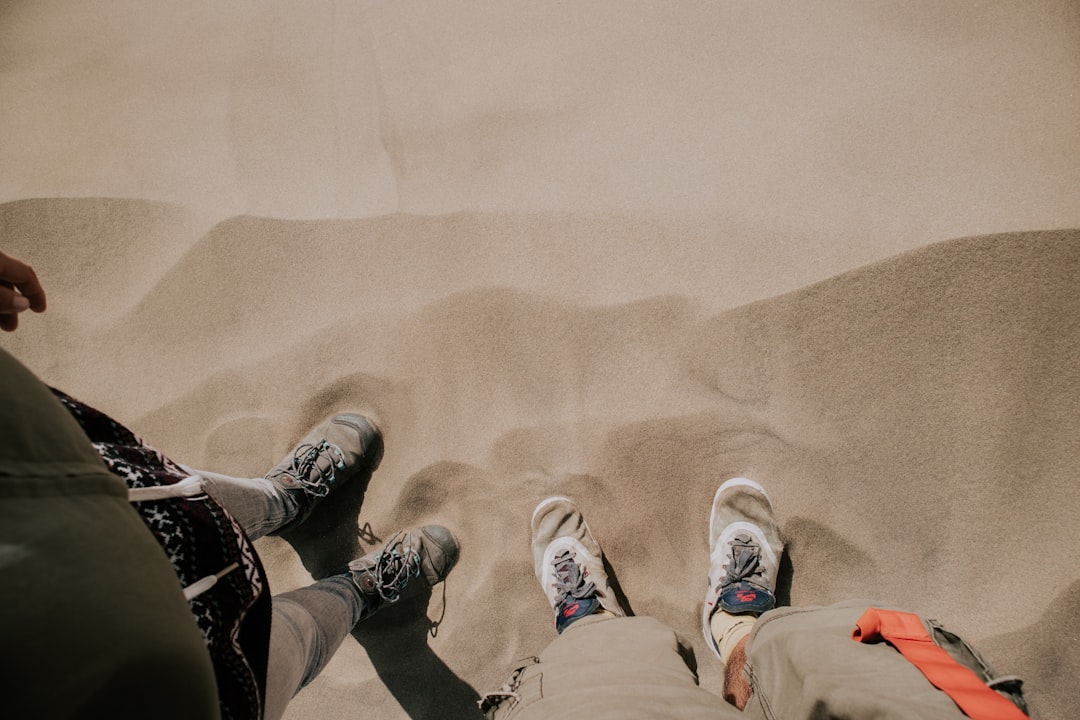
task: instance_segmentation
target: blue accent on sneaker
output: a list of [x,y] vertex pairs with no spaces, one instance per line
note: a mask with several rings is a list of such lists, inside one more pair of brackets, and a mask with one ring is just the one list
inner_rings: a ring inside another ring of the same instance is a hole
[[723,611],[731,614],[762,613],[772,609],[775,605],[775,598],[772,592],[743,580],[724,587],[719,597],[718,604]]
[[581,618],[592,614],[601,609],[601,605],[598,597],[593,596],[580,599],[569,597],[557,607],[555,625],[557,632],[561,634],[569,625]]

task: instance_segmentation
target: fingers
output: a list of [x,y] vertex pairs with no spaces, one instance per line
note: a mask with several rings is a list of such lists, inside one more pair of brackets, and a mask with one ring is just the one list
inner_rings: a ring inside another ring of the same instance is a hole
[[[36,312],[44,312],[46,308],[46,295],[32,267],[0,252],[0,281],[7,289],[14,288],[18,290],[18,294],[14,293],[5,293],[8,302],[0,301],[0,312],[20,312],[28,308]],[[18,309],[11,298],[20,295],[28,304],[18,303]]]
[[0,329],[7,331],[16,330],[18,323],[18,313],[29,308],[29,300],[17,293],[6,283],[0,281]]
[[18,325],[18,314],[28,309],[41,313],[46,310],[46,295],[33,269],[28,265],[0,252],[0,329],[7,331],[15,330]]

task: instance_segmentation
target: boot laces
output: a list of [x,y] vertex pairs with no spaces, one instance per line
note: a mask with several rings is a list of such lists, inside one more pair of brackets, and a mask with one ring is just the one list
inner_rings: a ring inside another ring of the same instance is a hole
[[[346,468],[344,454],[338,446],[323,440],[316,444],[302,444],[296,448],[289,466],[283,473],[292,476],[300,487],[309,494],[318,497],[324,497],[328,495],[335,480],[335,470],[342,470]],[[325,469],[318,462],[324,458],[328,461]]]
[[381,599],[389,603],[397,602],[412,577],[420,576],[421,559],[418,550],[414,548],[414,539],[412,533],[399,530],[386,544],[376,559],[374,568],[370,571],[374,577],[376,589]]

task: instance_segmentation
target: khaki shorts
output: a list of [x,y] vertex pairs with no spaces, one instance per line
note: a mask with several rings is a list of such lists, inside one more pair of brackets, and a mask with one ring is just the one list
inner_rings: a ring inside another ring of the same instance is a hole
[[[966,717],[946,694],[933,686],[914,665],[887,643],[863,644],[851,640],[856,621],[869,606],[882,606],[863,600],[852,600],[825,607],[781,608],[762,615],[748,641],[746,672],[753,694],[744,712],[750,716],[765,719],[823,717],[924,718],[961,719]],[[1015,678],[997,678],[987,663],[964,641],[941,628],[935,621],[923,619],[927,632],[959,662],[971,669],[989,683],[999,679],[1005,687],[1019,686]]]
[[[746,674],[754,694],[742,714],[720,697],[721,688],[702,689],[683,659],[686,648],[672,630],[653,618],[588,618],[577,623],[548,646],[540,656],[522,661],[501,690],[488,696],[487,718],[524,720],[568,716],[593,719],[672,718],[700,719],[753,717],[768,720],[832,717],[899,719],[922,718],[961,719],[966,717],[949,697],[929,683],[922,673],[887,643],[859,644],[851,638],[856,621],[872,602],[850,601],[826,607],[782,608],[763,614],[748,641]],[[993,671],[967,644],[929,620],[923,620],[929,634],[957,660],[991,683],[995,678]]]

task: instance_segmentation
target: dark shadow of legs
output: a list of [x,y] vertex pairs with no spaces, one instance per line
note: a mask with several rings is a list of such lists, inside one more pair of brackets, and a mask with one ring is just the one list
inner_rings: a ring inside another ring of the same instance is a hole
[[[294,529],[285,531],[281,535],[293,548],[307,571],[316,579],[320,579],[343,569],[348,562],[363,554],[359,540],[360,536],[357,526],[357,520],[372,473],[368,471],[353,478],[324,501],[319,503],[305,521]],[[372,536],[364,539],[373,545],[378,544],[381,540]]]
[[630,604],[628,599],[623,591],[616,575],[605,554],[602,558],[604,569],[608,576],[609,582],[616,600],[629,617],[635,614]]
[[[429,590],[417,597],[383,609],[354,628],[352,635],[366,650],[379,676],[412,720],[475,720],[481,716],[477,704],[480,696],[474,688],[462,680],[433,652],[428,643],[429,636],[437,631],[437,624],[429,620],[425,612],[432,594]],[[437,606],[443,601],[441,588],[435,590]]]
[[[480,698],[475,689],[460,679],[428,646],[429,633],[437,632],[437,624],[428,619],[425,613],[432,595],[430,590],[414,598],[386,607],[354,628],[351,635],[365,648],[377,673],[391,693],[412,719],[433,718],[452,720],[480,717],[476,701]],[[318,504],[305,523],[281,535],[294,548],[304,566],[317,579],[343,571],[348,562],[370,551],[380,549],[385,539],[374,535],[369,526],[358,530],[357,519],[371,475],[370,471],[354,478],[334,493],[330,501]],[[444,609],[442,585],[436,588],[436,604]]]
[[781,556],[778,569],[776,590],[775,594],[777,607],[786,606],[790,606],[791,591],[791,587],[794,575],[794,569],[789,554],[786,550]]

